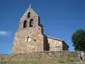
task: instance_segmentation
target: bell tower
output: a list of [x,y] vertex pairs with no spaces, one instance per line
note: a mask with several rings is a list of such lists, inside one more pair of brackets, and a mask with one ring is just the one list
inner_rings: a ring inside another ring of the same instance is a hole
[[35,27],[40,25],[40,18],[37,13],[35,13],[31,7],[30,5],[29,7],[20,20],[20,24],[19,28],[21,29],[26,28],[30,28]]
[[13,43],[13,47],[12,52],[13,54],[17,53],[21,53],[34,52],[39,52],[44,50],[44,46],[42,45],[44,45],[44,41],[43,28],[41,24],[40,23],[40,18],[37,13],[35,13],[33,9],[32,9],[30,5],[29,7],[21,18],[20,20],[19,27],[16,33],[15,32],[15,37]]

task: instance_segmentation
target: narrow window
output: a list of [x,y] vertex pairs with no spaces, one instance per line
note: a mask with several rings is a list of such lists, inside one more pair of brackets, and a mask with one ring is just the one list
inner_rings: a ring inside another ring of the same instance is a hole
[[29,41],[30,43],[31,39],[28,35],[27,40],[28,43]]
[[27,26],[27,21],[25,20],[23,24],[23,28],[26,28]]
[[27,43],[29,39],[29,35],[27,38]]
[[33,27],[33,19],[31,19],[29,23],[29,27]]
[[29,18],[30,17],[30,13],[29,11],[27,17]]

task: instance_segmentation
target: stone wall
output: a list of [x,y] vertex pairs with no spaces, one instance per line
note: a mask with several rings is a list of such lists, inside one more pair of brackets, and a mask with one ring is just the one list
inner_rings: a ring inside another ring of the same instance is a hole
[[0,54],[0,60],[18,60],[16,61],[21,60],[35,60],[46,59],[50,59],[63,60],[79,60],[78,55],[76,52],[65,51],[61,51],[53,52],[55,51],[50,51],[48,52],[34,52],[30,53],[32,52],[28,53],[24,53],[14,54]]
[[[44,37],[42,33],[41,32],[41,28],[39,27],[35,28],[30,29],[32,30],[27,29],[23,30],[25,29],[21,30],[18,30],[18,32],[16,32],[15,38],[13,44],[13,53],[12,51],[13,54],[18,53],[23,53],[30,52],[34,52],[43,51],[43,47],[44,43],[43,45],[44,38],[43,40]],[[33,31],[34,31],[34,32],[33,33]]]
[[64,50],[68,50],[69,46],[64,42],[66,41],[62,41],[62,46],[63,44],[62,49]]
[[49,49],[49,51],[59,51],[68,50],[68,45],[65,45],[67,44],[63,41],[59,39],[48,37]]

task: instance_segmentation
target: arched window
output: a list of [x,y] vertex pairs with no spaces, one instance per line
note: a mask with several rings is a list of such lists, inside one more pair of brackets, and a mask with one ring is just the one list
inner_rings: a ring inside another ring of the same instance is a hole
[[27,26],[27,20],[25,20],[23,24],[23,28],[26,28]]
[[30,16],[30,12],[28,12],[27,18],[31,17]]
[[29,27],[33,27],[33,19],[31,19],[29,23]]

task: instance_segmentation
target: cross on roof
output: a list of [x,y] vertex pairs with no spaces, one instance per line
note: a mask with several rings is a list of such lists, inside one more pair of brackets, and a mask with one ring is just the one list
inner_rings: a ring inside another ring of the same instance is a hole
[[30,3],[29,8],[31,8],[31,4]]

